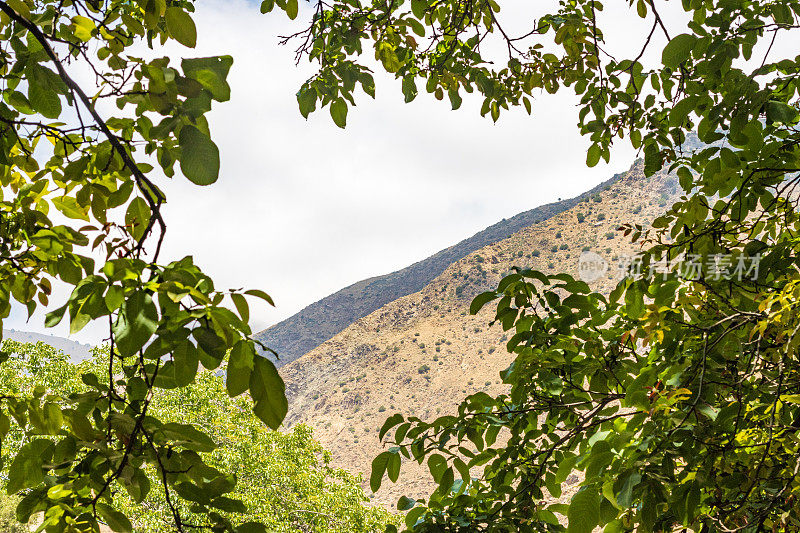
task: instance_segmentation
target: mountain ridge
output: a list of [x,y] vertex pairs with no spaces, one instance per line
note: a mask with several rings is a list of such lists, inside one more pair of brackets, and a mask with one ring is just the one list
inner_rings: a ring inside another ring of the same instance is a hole
[[328,340],[359,319],[395,300],[420,290],[443,272],[448,266],[487,245],[501,240],[533,224],[547,220],[573,207],[610,186],[628,172],[621,172],[578,196],[545,204],[502,220],[428,257],[397,271],[368,278],[350,285],[307,306],[294,315],[255,334],[255,338],[278,353],[277,358],[270,354],[266,354],[279,368],[290,363]]

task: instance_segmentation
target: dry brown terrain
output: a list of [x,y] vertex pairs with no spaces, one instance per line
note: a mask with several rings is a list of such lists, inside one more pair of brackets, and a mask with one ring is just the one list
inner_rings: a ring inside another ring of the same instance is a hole
[[[498,374],[512,360],[504,346],[505,334],[498,325],[489,328],[491,305],[475,317],[468,314],[469,303],[476,294],[494,287],[513,266],[530,267],[547,272],[564,271],[577,275],[578,258],[584,249],[597,252],[613,264],[609,273],[592,284],[593,288],[607,293],[616,283],[614,263],[619,258],[634,251],[634,246],[616,230],[622,223],[646,224],[663,211],[677,189],[674,180],[662,175],[645,179],[638,163],[622,179],[595,197],[544,222],[527,227],[508,238],[481,249],[450,266],[422,290],[392,302],[351,325],[330,340],[281,369],[291,404],[286,424],[306,423],[313,427],[317,438],[333,455],[335,465],[369,476],[371,461],[383,448],[376,435],[384,420],[395,411],[425,419],[451,413],[465,396],[482,390],[494,395],[504,390]],[[432,489],[427,473],[419,466],[404,464],[398,484],[385,481],[374,501],[391,506],[401,494],[422,498]]]

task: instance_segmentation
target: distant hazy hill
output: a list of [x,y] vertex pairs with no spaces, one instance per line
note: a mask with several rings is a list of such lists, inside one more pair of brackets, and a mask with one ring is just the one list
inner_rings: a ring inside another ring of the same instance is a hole
[[425,259],[396,272],[360,281],[314,303],[287,319],[257,334],[256,338],[279,353],[280,358],[276,363],[279,367],[289,363],[328,340],[351,324],[394,300],[419,291],[439,275],[450,265],[485,246],[503,240],[524,228],[549,219],[575,206],[586,198],[604,190],[626,173],[621,173],[578,197],[544,205],[503,220],[464,240]]
[[75,362],[89,358],[92,346],[88,344],[83,344],[61,337],[30,332],[12,330],[3,330],[3,338],[8,338],[20,342],[30,343],[43,342],[57,349],[61,350]]

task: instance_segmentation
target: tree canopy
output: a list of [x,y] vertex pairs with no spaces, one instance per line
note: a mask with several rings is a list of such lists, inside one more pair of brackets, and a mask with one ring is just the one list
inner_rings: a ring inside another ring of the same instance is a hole
[[[130,518],[119,507],[113,495],[124,489],[136,503],[144,501],[155,485],[161,488],[176,531],[203,528],[219,531],[265,531],[265,524],[232,520],[226,511],[242,509],[242,501],[229,498],[232,478],[205,461],[215,442],[201,426],[159,419],[152,407],[158,389],[178,389],[193,384],[200,368],[217,371],[230,353],[224,372],[226,391],[232,398],[249,392],[255,416],[274,429],[281,424],[287,409],[284,386],[272,363],[257,355],[249,323],[249,305],[255,299],[273,303],[263,290],[220,291],[189,256],[162,262],[160,253],[167,226],[161,210],[166,198],[159,181],[180,174],[197,185],[210,185],[219,178],[220,154],[211,138],[206,114],[215,103],[228,101],[231,90],[226,80],[234,59],[226,56],[193,58],[139,57],[145,46],[155,50],[171,40],[192,49],[197,41],[193,2],[182,0],[9,0],[0,2],[0,74],[2,97],[0,116],[0,318],[8,317],[13,301],[33,313],[40,305],[49,310],[44,325],[52,326],[67,318],[72,333],[95,321],[108,326],[106,364],[81,376],[88,390],[68,396],[42,386],[0,397],[0,438],[6,439],[13,425],[25,434],[25,443],[10,460],[7,492],[23,495],[20,516],[43,510],[46,531],[97,531],[99,521],[118,531],[130,531]],[[49,306],[54,283],[65,283],[72,290],[68,300]],[[194,515],[187,521],[182,510],[188,505]]]
[[[275,532],[313,531],[323,533],[350,532],[380,532],[395,519],[380,508],[368,506],[359,478],[330,465],[330,454],[314,440],[310,428],[299,425],[286,432],[266,430],[242,398],[230,398],[226,393],[222,377],[205,369],[198,373],[194,383],[182,388],[156,390],[149,412],[165,423],[175,426],[191,424],[207,433],[204,458],[209,466],[225,473],[224,505],[219,510],[233,521],[256,520]],[[10,359],[0,367],[0,394],[35,394],[34,389],[41,386],[54,395],[67,396],[85,394],[91,390],[81,376],[101,372],[109,360],[104,348],[96,348],[91,359],[74,364],[60,352],[43,343],[24,344],[6,340],[2,346]],[[131,522],[136,531],[144,533],[166,533],[175,529],[163,487],[153,483],[142,499],[136,484],[130,484],[123,490],[113,491],[113,503]],[[192,493],[191,486],[183,485],[176,489],[182,500],[178,507],[187,521],[199,522],[203,519],[193,502],[203,493]],[[14,427],[4,442],[3,456],[15,456],[28,440],[20,428]],[[23,504],[11,516],[27,523],[32,508]],[[3,472],[12,484],[19,475],[7,461]],[[153,468],[144,468],[146,477],[140,477],[145,486],[158,474]],[[0,512],[0,528],[13,528],[13,522],[5,524]],[[28,504],[32,501],[31,493],[22,501]]]

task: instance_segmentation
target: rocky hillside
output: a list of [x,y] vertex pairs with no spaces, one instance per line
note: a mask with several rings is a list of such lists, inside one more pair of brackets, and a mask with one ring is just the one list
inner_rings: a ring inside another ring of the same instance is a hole
[[[495,286],[513,266],[530,267],[545,271],[565,271],[576,274],[578,259],[583,250],[597,252],[612,264],[610,271],[591,284],[596,290],[609,291],[616,283],[615,263],[635,249],[616,229],[622,222],[648,224],[674,197],[678,188],[674,179],[663,174],[645,179],[638,163],[631,170],[542,221],[528,224],[502,239],[482,245],[446,267],[419,291],[398,298],[351,324],[329,340],[281,369],[290,399],[290,411],[285,424],[307,423],[315,429],[315,435],[333,454],[335,465],[368,475],[372,459],[382,450],[376,434],[386,417],[395,412],[427,418],[453,412],[459,401],[469,394],[482,390],[494,395],[503,389],[498,373],[511,361],[503,342],[507,337],[498,326],[488,327],[492,313],[488,308],[475,317],[468,314],[469,301],[477,294]],[[425,496],[431,488],[427,474],[413,465],[404,468],[398,484],[387,483],[376,496],[376,501],[391,505],[399,495]]]
[[619,174],[592,190],[577,197],[541,206],[504,220],[432,256],[393,273],[364,280],[345,288],[310,305],[291,317],[257,334],[259,340],[279,353],[280,360],[273,359],[279,367],[289,363],[328,340],[357,320],[393,301],[420,290],[443,272],[448,266],[485,246],[502,240],[529,226],[549,219],[572,208],[616,182],[623,174]]

